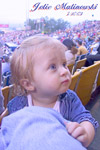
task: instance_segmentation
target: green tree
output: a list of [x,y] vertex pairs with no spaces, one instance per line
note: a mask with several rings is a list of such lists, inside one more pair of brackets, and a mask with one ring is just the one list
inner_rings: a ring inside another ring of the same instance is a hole
[[33,20],[29,19],[29,24],[31,27],[31,29],[34,29],[39,30],[40,28],[41,32],[47,33],[51,33],[54,32],[58,30],[64,30],[70,25],[69,22],[65,21],[62,19],[55,20],[54,18],[48,19],[50,18],[47,17],[40,19],[39,23],[37,20]]
[[34,29],[35,31],[36,27],[36,23],[35,20],[33,20],[29,19],[29,25],[31,28],[32,31]]

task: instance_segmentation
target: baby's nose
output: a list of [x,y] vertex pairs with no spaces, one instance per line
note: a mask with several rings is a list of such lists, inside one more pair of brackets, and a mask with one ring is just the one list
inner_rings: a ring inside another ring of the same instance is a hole
[[66,67],[62,67],[61,70],[60,75],[63,76],[64,76],[69,73],[69,71],[67,67],[65,68]]

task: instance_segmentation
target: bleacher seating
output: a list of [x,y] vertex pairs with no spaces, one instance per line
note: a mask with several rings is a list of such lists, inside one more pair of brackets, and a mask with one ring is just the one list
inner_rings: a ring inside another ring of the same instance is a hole
[[9,90],[9,86],[4,86],[6,87],[2,88],[2,93],[4,97],[4,107],[6,108],[8,102]]
[[68,67],[68,68],[71,74],[72,74],[72,72],[74,64],[70,64],[66,66]]
[[100,86],[100,69],[99,72],[97,82],[97,86]]
[[85,58],[81,60],[79,60],[76,62],[75,62],[72,72],[73,75],[77,69],[81,69],[81,66],[82,68],[85,64],[86,60],[86,58]]
[[73,76],[72,74],[72,79],[69,89],[73,90],[74,92],[77,87],[78,83],[80,79],[81,74],[79,73],[81,72],[76,72]]
[[2,93],[4,97],[4,107],[6,108],[7,105],[10,99],[11,100],[14,96],[14,85],[9,85],[11,86],[6,86],[2,88]]
[[8,109],[6,108],[2,114],[0,116],[0,124],[1,126],[2,119],[6,116],[8,115]]
[[81,72],[81,76],[78,84],[76,89],[75,90],[75,91],[81,100],[83,104],[84,105],[85,105],[89,102],[91,95],[93,87],[96,77],[97,74],[100,67],[100,62],[97,62],[97,63],[85,68],[80,71]]

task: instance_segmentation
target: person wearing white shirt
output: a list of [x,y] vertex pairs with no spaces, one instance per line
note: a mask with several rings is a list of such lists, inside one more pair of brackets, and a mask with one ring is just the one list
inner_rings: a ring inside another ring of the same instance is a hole
[[100,42],[99,44],[100,40],[99,38],[96,38],[94,43],[91,47],[92,51],[91,53],[92,55],[96,55],[98,53],[97,49],[98,49]]
[[6,72],[10,72],[10,67],[9,56],[5,56],[5,61],[6,62],[2,63],[2,75]]

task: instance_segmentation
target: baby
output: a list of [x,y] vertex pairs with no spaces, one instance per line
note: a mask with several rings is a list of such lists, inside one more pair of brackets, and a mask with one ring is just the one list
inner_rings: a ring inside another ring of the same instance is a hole
[[68,124],[65,120],[65,123],[66,127],[69,134],[76,139],[81,142],[83,146],[88,147],[90,143],[91,143],[93,139],[95,134],[95,130],[98,126],[98,124],[88,111],[85,109],[77,95],[72,91],[68,89],[71,82],[71,76],[66,64],[67,64],[65,56],[66,45],[65,47],[60,41],[49,37],[41,36],[34,36],[30,38],[29,38],[22,42],[21,46],[17,49],[15,51],[12,57],[11,64],[11,69],[14,83],[17,89],[17,94],[18,92],[21,96],[16,97],[8,104],[8,108],[9,114],[26,106],[36,106],[54,109],[62,115],[65,119],[70,121]]

